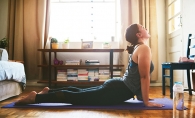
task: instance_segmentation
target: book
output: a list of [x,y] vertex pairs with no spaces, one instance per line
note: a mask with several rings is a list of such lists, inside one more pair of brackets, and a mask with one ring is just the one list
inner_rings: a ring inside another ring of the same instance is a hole
[[85,63],[85,65],[99,65],[101,63]]
[[90,81],[99,81],[99,77],[97,76],[89,76],[88,79]]
[[65,65],[80,65],[80,63],[75,62],[67,63],[66,61]]
[[99,60],[85,60],[85,65],[99,65],[100,64]]
[[77,80],[80,81],[88,81],[88,76],[78,76]]
[[71,62],[76,63],[74,62],[80,63],[82,61],[80,60],[67,60],[64,62],[73,63]]
[[67,77],[57,77],[57,81],[67,81]]
[[108,69],[99,69],[99,75],[110,75],[110,70]]
[[77,77],[67,77],[67,81],[77,81]]
[[81,60],[66,60],[65,63],[65,65],[80,65],[81,64]]
[[88,70],[86,69],[78,69],[78,74],[88,74]]
[[85,63],[99,63],[99,60],[85,60]]
[[57,81],[67,81],[67,75],[66,70],[57,70]]

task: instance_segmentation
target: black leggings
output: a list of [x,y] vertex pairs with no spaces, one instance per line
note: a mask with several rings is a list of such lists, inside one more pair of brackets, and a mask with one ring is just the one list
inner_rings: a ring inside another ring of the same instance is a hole
[[70,103],[76,105],[110,105],[119,104],[129,99],[134,97],[134,95],[128,88],[121,79],[110,79],[106,81],[105,81],[103,85],[87,88],[80,88],[69,86],[71,87],[65,87],[58,89],[49,90],[48,94],[37,94],[35,100],[36,103],[59,103],[61,102],[66,103]]

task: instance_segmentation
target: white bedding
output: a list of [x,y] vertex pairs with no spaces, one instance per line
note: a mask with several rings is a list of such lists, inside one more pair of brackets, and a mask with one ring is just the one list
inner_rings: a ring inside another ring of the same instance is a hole
[[24,66],[22,63],[14,62],[4,61],[0,61],[0,81],[7,80],[12,80],[14,81],[23,83],[25,86],[26,82],[26,77],[25,73]]

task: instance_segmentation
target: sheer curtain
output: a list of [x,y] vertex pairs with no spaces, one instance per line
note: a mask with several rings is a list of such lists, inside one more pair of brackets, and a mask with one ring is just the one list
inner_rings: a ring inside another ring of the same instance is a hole
[[9,54],[9,59],[19,60],[23,60],[24,61],[26,76],[27,80],[32,79],[40,79],[41,75],[41,71],[37,66],[42,60],[40,52],[37,51],[37,49],[42,48],[44,48],[44,46],[48,37],[48,22],[49,24],[48,17],[49,12],[48,9],[50,1],[51,0],[9,0],[9,26],[8,30],[9,46],[8,50]]
[[[157,21],[156,14],[156,0],[120,0],[121,8],[121,31],[120,48],[126,49],[127,44],[128,45],[125,39],[124,34],[125,30],[130,24],[137,23],[141,24],[148,29],[151,35],[151,37],[148,43],[151,48],[152,54],[152,60],[155,66],[155,69],[151,76],[151,81],[157,81],[158,79],[158,39],[157,28],[157,24],[156,19]],[[126,65],[124,69],[126,68],[128,61],[128,53],[126,52],[124,52],[120,59],[120,62]]]

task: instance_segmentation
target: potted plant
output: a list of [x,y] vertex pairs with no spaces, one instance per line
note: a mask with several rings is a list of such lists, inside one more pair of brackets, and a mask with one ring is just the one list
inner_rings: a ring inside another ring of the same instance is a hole
[[102,48],[105,49],[110,49],[111,47],[111,46],[109,42],[105,42],[102,44]]
[[56,38],[52,38],[51,41],[51,45],[52,49],[58,49],[59,45],[58,40]]
[[62,48],[64,49],[68,49],[69,47],[69,38],[67,38],[67,40],[66,38],[62,44]]
[[8,39],[6,38],[4,38],[0,40],[0,48],[4,48],[4,50],[7,46],[8,48]]

